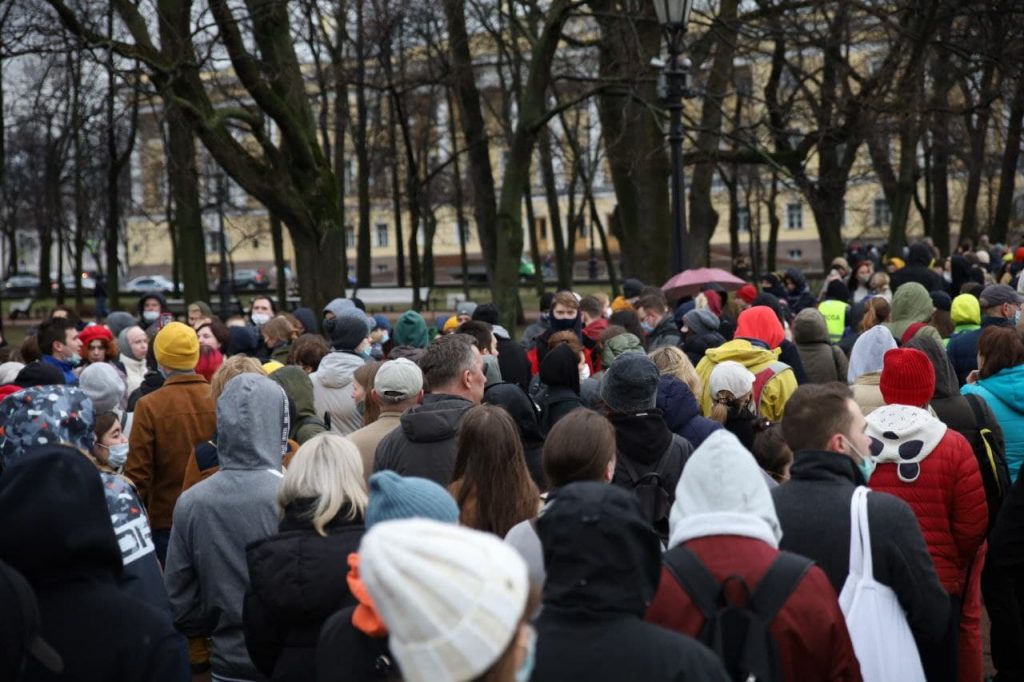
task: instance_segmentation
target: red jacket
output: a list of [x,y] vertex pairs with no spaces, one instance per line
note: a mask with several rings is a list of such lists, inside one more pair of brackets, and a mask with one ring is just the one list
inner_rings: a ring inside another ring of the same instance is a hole
[[[837,596],[824,572],[813,565],[771,623],[770,630],[777,643],[785,679],[791,682],[840,681],[858,681],[862,678],[843,615],[838,605]],[[736,536],[711,536],[691,540],[685,543],[700,559],[719,582],[733,574],[741,574],[752,591],[774,560],[779,551],[759,539]],[[706,621],[698,608],[668,570],[663,566],[658,590],[646,616],[646,620],[693,637],[697,637]],[[732,599],[741,600],[742,596],[735,594]]]
[[986,499],[977,461],[967,440],[957,432],[947,429],[938,445],[920,463],[920,474],[914,482],[906,483],[898,479],[896,463],[879,463],[870,480],[870,488],[897,496],[908,503],[918,520],[939,578],[945,589],[952,594],[961,594],[968,568],[985,536],[988,518]]

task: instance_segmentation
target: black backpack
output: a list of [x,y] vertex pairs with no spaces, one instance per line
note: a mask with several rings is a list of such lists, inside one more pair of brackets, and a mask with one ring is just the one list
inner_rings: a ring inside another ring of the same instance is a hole
[[1012,484],[1005,458],[1005,445],[997,440],[994,433],[986,425],[980,401],[984,399],[976,395],[967,395],[966,398],[971,407],[975,420],[975,431],[964,434],[970,445],[978,462],[985,492],[988,509],[988,531],[993,527],[1004,499],[1009,493]]
[[671,447],[669,452],[663,455],[653,469],[643,474],[639,473],[634,463],[627,457],[619,454],[617,461],[621,463],[627,475],[630,487],[639,500],[642,513],[654,529],[664,544],[668,538],[668,523],[672,502],[672,497],[665,486],[666,471],[664,469],[670,457]]
[[[663,555],[664,564],[706,618],[698,639],[712,649],[724,664],[731,680],[739,682],[784,681],[777,645],[769,630],[771,622],[813,564],[809,559],[781,551],[752,593],[741,575],[731,575],[720,584],[695,554],[681,544]],[[728,596],[725,589],[731,583],[738,583],[748,596],[746,606],[737,605]]]

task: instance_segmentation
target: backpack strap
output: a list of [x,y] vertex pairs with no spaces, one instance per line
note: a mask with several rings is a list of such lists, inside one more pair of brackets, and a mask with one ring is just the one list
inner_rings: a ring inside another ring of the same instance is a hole
[[975,419],[975,426],[979,431],[982,429],[985,422],[984,415],[979,401],[983,399],[974,394],[967,394],[965,397],[970,405]]
[[663,555],[663,563],[668,570],[702,613],[706,621],[714,618],[718,611],[718,600],[720,592],[720,587],[718,582],[696,555],[684,545],[680,544]]
[[761,415],[761,399],[763,391],[769,382],[777,375],[790,368],[790,366],[780,361],[775,361],[770,365],[757,373],[752,388],[752,402],[756,409],[757,414]]
[[765,623],[770,623],[813,565],[812,560],[781,550],[778,556],[758,583],[751,597],[752,607]]

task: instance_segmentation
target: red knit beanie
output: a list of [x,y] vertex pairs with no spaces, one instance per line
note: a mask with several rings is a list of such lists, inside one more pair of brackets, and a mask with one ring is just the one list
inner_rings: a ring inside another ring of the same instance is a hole
[[885,352],[883,359],[883,368],[880,380],[880,391],[886,404],[898,404],[918,407],[922,407],[930,402],[934,394],[936,381],[934,367],[926,354],[919,350],[907,348],[896,348]]
[[747,303],[748,305],[752,305],[757,296],[758,292],[756,288],[751,284],[746,284],[737,291],[737,297]]

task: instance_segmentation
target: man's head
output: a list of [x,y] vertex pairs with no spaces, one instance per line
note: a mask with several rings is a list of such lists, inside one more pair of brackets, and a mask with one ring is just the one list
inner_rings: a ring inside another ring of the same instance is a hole
[[627,278],[623,284],[623,298],[632,304],[635,304],[637,298],[639,298],[645,287],[644,283],[638,279],[632,278]]
[[409,360],[403,358],[385,362],[379,368],[373,382],[373,392],[382,412],[403,412],[407,409],[421,402],[423,395],[423,376],[419,367]]
[[579,302],[571,292],[563,290],[558,292],[555,296],[552,304],[551,313],[552,318],[558,320],[571,320],[576,318],[580,307]]
[[579,307],[582,318],[582,322],[584,326],[588,325],[604,316],[605,307],[596,296],[589,295],[582,298],[579,303]]
[[323,324],[323,328],[333,348],[339,350],[358,352],[366,348],[370,342],[369,336],[374,323],[359,308],[351,307],[340,310],[335,318],[326,318]]
[[142,300],[142,304],[141,309],[143,313],[156,313],[156,315],[145,315],[147,320],[155,320],[163,309],[163,302],[159,296],[155,295],[147,295]]
[[668,309],[666,300],[664,294],[658,290],[646,290],[644,294],[637,299],[634,305],[640,323],[645,332],[650,333],[660,322],[665,315]]
[[251,301],[250,318],[257,327],[261,326],[270,320],[276,313],[276,306],[271,298],[264,296],[258,296]]
[[797,389],[786,404],[782,426],[784,438],[794,453],[804,450],[822,450],[843,454],[858,462],[870,452],[870,440],[866,434],[866,422],[858,406],[853,399],[851,390],[844,384],[833,382],[825,384],[804,384]]
[[550,314],[551,309],[554,302],[555,294],[551,292],[544,292],[539,299],[539,310],[542,316],[545,315]]
[[82,346],[77,329],[68,319],[59,318],[52,318],[41,324],[38,330],[37,337],[40,350],[44,355],[50,355],[57,359],[70,362],[81,358],[80,353]]
[[497,338],[493,335],[491,325],[484,322],[472,320],[468,322],[464,322],[457,328],[456,332],[462,334],[466,334],[473,337],[481,354],[498,356],[497,342]]
[[482,356],[470,336],[462,334],[453,334],[439,337],[427,347],[419,362],[427,389],[432,393],[458,395],[478,404],[482,401],[486,380],[483,369]]
[[180,322],[171,322],[158,332],[154,340],[154,353],[157,363],[168,373],[186,373],[194,371],[199,359],[200,352],[198,338],[195,330]]
[[985,316],[1012,319],[1021,308],[1024,299],[1010,286],[1002,284],[989,285],[982,291],[979,299],[981,308]]
[[477,306],[477,304],[471,301],[462,301],[456,308],[456,317],[460,325],[473,319],[473,314]]
[[645,355],[636,353],[626,353],[617,357],[605,373],[600,389],[601,398],[613,413],[634,414],[654,409],[656,404],[657,389],[660,373],[653,361]]

